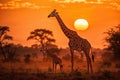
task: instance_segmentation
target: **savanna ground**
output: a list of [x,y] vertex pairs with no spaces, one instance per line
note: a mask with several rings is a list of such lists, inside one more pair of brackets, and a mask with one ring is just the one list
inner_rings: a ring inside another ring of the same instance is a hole
[[10,62],[3,62],[1,59],[0,64],[0,80],[120,80],[120,66],[119,64],[115,64],[112,62],[108,62],[104,61],[104,64],[99,56],[98,56],[93,64],[93,68],[94,72],[92,75],[91,73],[89,74],[87,73],[85,57],[83,61],[82,61],[79,59],[75,58],[75,67],[74,65],[75,71],[70,73],[71,67],[70,59],[64,57],[63,62],[64,67],[62,72],[61,73],[58,66],[56,74],[53,72],[52,68],[52,64],[51,59],[48,59],[48,61],[42,61],[42,58],[33,58],[29,59],[32,61],[25,63],[24,59],[18,60],[20,61]]

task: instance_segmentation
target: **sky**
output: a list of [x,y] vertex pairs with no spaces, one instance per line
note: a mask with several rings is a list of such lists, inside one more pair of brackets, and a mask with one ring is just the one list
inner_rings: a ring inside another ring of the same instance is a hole
[[[56,39],[56,43],[55,44],[63,48],[68,47],[68,41],[69,41],[60,28],[60,27],[56,19],[54,18],[49,18],[47,17],[53,9],[57,9],[58,12],[63,21],[69,29],[76,31],[79,35],[80,36],[86,39],[91,43],[92,47],[97,48],[104,48],[105,42],[104,40],[105,36],[104,32],[108,30],[109,28],[117,25],[120,24],[120,0],[0,0],[0,26],[6,26],[10,27],[10,31],[9,33],[12,37],[13,35],[13,42],[16,44],[21,44],[25,46],[30,46],[37,43],[36,41],[28,41],[26,40],[32,30],[40,28],[45,29],[47,29],[53,31],[54,38]],[[83,31],[76,30],[74,27],[74,20],[81,18],[82,18],[87,20],[89,24],[89,28],[87,30]]]

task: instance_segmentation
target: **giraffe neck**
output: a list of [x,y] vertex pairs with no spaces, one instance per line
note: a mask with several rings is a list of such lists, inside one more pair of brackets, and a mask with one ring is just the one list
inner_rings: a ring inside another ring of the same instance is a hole
[[59,15],[57,13],[56,18],[61,28],[65,35],[69,38],[73,36],[72,33],[76,31],[73,31],[66,27],[66,26],[63,22]]

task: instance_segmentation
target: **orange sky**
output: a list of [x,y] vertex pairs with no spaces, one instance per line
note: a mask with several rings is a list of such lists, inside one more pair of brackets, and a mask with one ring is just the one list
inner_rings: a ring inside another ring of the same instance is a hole
[[[34,43],[32,42],[34,41],[26,41],[27,37],[29,36],[30,32],[37,28],[44,28],[53,31],[54,37],[56,40],[56,44],[60,47],[67,47],[68,40],[61,30],[59,25],[58,24],[56,19],[54,18],[47,18],[48,14],[54,9],[58,9],[57,10],[59,13],[65,24],[71,29],[77,31],[78,34],[82,37],[88,39],[93,47],[98,48],[103,48],[104,43],[104,39],[103,41],[105,35],[102,33],[104,32],[111,27],[120,24],[120,1],[118,0],[0,0],[0,26],[2,26],[6,25],[10,27],[10,35],[12,35],[14,39],[13,42],[19,44],[21,44],[25,46],[29,46]],[[79,31],[75,30],[73,25],[75,20],[79,18],[83,18],[86,19],[89,23],[89,28],[85,31]]]

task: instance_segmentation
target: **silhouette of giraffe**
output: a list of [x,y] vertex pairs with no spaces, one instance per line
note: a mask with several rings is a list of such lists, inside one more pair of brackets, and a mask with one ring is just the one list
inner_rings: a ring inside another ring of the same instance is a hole
[[49,53],[51,52],[48,50],[46,50],[47,55],[52,58],[52,63],[53,61],[52,65],[53,63],[53,71],[57,72],[56,71],[56,68],[58,64],[60,68],[60,70],[61,72],[63,68],[62,61],[58,56],[53,53]]
[[57,20],[62,30],[65,35],[69,40],[69,43],[68,44],[70,49],[71,57],[71,62],[72,68],[71,66],[71,71],[75,70],[74,69],[73,66],[74,68],[74,59],[73,58],[74,54],[74,50],[78,51],[79,52],[83,51],[86,57],[87,61],[87,69],[89,74],[89,67],[91,70],[91,72],[93,72],[91,59],[89,55],[89,54],[91,51],[91,46],[89,42],[85,39],[79,36],[75,31],[68,29],[66,25],[64,24],[62,20],[58,14],[58,11],[57,13],[55,8],[48,16],[48,18],[51,17],[56,17]]

